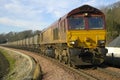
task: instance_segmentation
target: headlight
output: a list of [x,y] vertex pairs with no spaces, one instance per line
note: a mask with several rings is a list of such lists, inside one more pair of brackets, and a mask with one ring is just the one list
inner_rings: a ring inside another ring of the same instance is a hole
[[105,46],[105,40],[98,40],[98,45],[101,46]]
[[104,44],[105,42],[105,40],[99,40],[100,45],[101,44]]
[[70,41],[69,44],[74,47],[77,47],[78,45],[78,40],[73,40],[75,41]]
[[75,44],[75,41],[70,41],[70,44],[73,45]]

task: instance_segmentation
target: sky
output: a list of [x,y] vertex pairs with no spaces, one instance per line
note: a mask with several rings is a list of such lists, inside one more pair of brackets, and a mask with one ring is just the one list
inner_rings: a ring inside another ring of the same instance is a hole
[[7,33],[11,31],[16,32],[18,32],[26,30],[44,30],[42,29],[46,28],[61,17],[63,16],[70,11],[85,4],[87,4],[97,8],[100,8],[102,6],[106,6],[114,3],[120,0],[0,0],[0,34],[5,33]]

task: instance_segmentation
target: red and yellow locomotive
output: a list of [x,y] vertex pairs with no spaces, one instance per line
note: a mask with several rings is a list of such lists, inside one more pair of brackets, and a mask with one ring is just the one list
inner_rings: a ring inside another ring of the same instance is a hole
[[41,32],[41,39],[40,43],[42,52],[46,52],[48,56],[50,54],[61,61],[63,61],[66,63],[68,63],[76,65],[83,65],[96,64],[100,64],[104,62],[104,55],[106,52],[105,46],[106,38],[105,20],[105,17],[103,13],[99,10],[95,8],[88,5],[84,5],[80,7],[73,10],[61,18],[49,27]]

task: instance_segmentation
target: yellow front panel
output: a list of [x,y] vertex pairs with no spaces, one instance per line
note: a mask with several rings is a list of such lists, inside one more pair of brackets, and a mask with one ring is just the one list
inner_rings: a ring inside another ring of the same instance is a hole
[[67,37],[67,43],[69,47],[72,47],[70,43],[72,41],[76,41],[77,39],[78,45],[77,47],[91,48],[95,48],[97,45],[98,40],[105,40],[105,36],[106,34],[105,30],[70,30],[69,32],[68,30]]

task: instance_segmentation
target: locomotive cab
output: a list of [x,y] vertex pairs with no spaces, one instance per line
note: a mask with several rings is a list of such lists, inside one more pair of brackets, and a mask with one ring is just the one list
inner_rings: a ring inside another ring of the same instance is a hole
[[[99,16],[93,16],[85,17],[81,15],[82,16],[75,17],[71,16],[73,17],[68,18],[68,36],[67,34],[68,38],[68,45],[72,47],[74,46],[75,47],[80,47],[91,48],[95,48],[96,46],[101,47],[103,46],[104,48],[105,44],[105,33],[106,35],[105,28],[105,22],[103,17],[98,15]],[[83,43],[85,44],[80,44]]]

